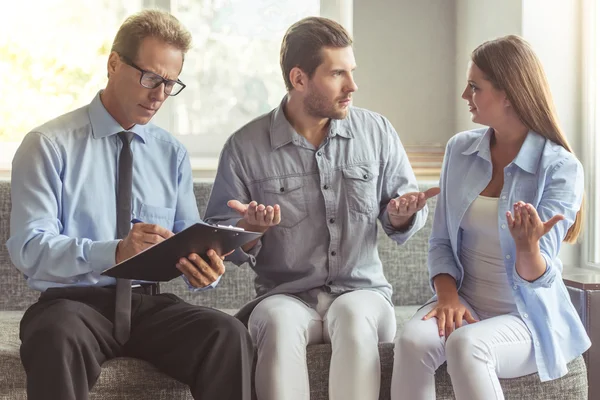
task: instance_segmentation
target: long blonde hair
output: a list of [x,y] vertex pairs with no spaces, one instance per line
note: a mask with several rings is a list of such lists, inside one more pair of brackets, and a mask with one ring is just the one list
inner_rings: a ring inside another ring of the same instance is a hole
[[[572,149],[569,144],[559,125],[556,111],[545,73],[539,60],[530,45],[520,37],[513,34],[483,43],[474,50],[471,55],[472,62],[481,70],[496,89],[504,91],[512,107],[523,124],[529,129],[543,136],[573,153]],[[582,229],[584,209],[583,199],[580,209],[573,224],[569,229],[564,239],[566,243],[574,243]]]

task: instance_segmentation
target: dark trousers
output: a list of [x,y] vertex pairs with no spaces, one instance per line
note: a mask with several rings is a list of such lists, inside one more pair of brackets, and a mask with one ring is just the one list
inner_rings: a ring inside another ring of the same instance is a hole
[[100,375],[102,363],[115,357],[124,356],[146,360],[168,375],[188,385],[194,399],[251,400],[251,375],[254,355],[252,341],[245,326],[235,318],[214,309],[190,305],[173,294],[148,295],[134,291],[132,295],[132,323],[130,340],[122,347],[113,337],[113,322],[116,290],[109,288],[73,288],[48,289],[41,295],[38,301],[27,310],[21,322],[20,331],[21,344],[20,354],[27,376],[27,391],[29,400],[45,399],[76,400],[88,399],[88,392]]

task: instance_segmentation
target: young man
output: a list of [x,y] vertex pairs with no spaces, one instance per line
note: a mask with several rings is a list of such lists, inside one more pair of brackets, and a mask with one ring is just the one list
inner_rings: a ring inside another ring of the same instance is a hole
[[310,395],[306,359],[306,345],[330,341],[333,350],[329,381],[329,395],[332,400],[379,399],[380,377],[379,342],[392,342],[397,328],[391,301],[392,288],[384,276],[376,245],[378,217],[387,234],[401,245],[423,226],[427,217],[426,199],[440,192],[438,188],[419,194],[416,180],[397,134],[387,119],[375,113],[350,106],[352,94],[358,89],[352,77],[355,64],[351,39],[342,26],[328,19],[311,17],[302,20],[290,27],[283,40],[281,51],[281,65],[288,92],[279,107],[251,122],[230,137],[223,150],[217,175],[206,213],[208,222],[237,225],[246,229],[265,232],[261,240],[237,250],[230,258],[237,263],[248,261],[257,273],[256,284],[258,297],[237,314],[247,324],[258,349],[256,388],[259,400],[308,400]]
[[[199,220],[188,156],[184,147],[167,132],[148,123],[168,96],[178,94],[185,86],[178,79],[191,39],[189,32],[170,14],[158,11],[144,11],[127,19],[117,33],[108,62],[108,84],[89,105],[62,116],[35,129],[27,135],[14,158],[11,185],[12,198],[11,235],[7,245],[13,263],[25,276],[30,287],[42,291],[39,301],[27,310],[21,323],[21,357],[27,376],[28,399],[82,400],[88,398],[88,392],[100,375],[102,362],[120,355],[147,360],[169,375],[188,384],[195,399],[250,399],[251,370],[253,361],[253,346],[247,330],[238,320],[216,310],[193,306],[170,294],[155,295],[154,285],[145,283],[132,289],[130,281],[101,276],[103,270],[171,236]],[[213,284],[224,270],[222,259],[211,249],[208,264],[195,253],[177,263],[190,286],[200,288]],[[144,221],[131,226],[132,218]]]

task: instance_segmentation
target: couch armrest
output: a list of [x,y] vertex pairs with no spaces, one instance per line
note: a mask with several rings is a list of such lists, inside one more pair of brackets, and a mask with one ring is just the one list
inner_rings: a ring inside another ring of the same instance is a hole
[[589,399],[600,399],[600,270],[595,270],[587,268],[570,268],[563,271],[563,280],[569,292],[572,301],[580,316],[592,343],[591,348],[583,355],[587,366],[589,387]]

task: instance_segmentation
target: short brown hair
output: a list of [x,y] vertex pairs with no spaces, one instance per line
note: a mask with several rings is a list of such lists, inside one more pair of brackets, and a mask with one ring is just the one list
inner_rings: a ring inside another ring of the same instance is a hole
[[139,48],[143,39],[147,37],[154,37],[169,44],[180,50],[184,56],[191,46],[191,33],[171,14],[165,11],[153,9],[139,12],[128,17],[121,26],[115,37],[111,50],[123,57],[133,61],[136,60]]
[[284,36],[281,47],[280,56],[280,63],[287,90],[294,89],[289,77],[290,72],[294,67],[298,67],[310,77],[312,77],[316,69],[322,62],[322,55],[321,51],[322,47],[344,48],[352,45],[352,40],[348,32],[338,23],[332,20],[321,17],[307,17],[295,23],[289,28]]

